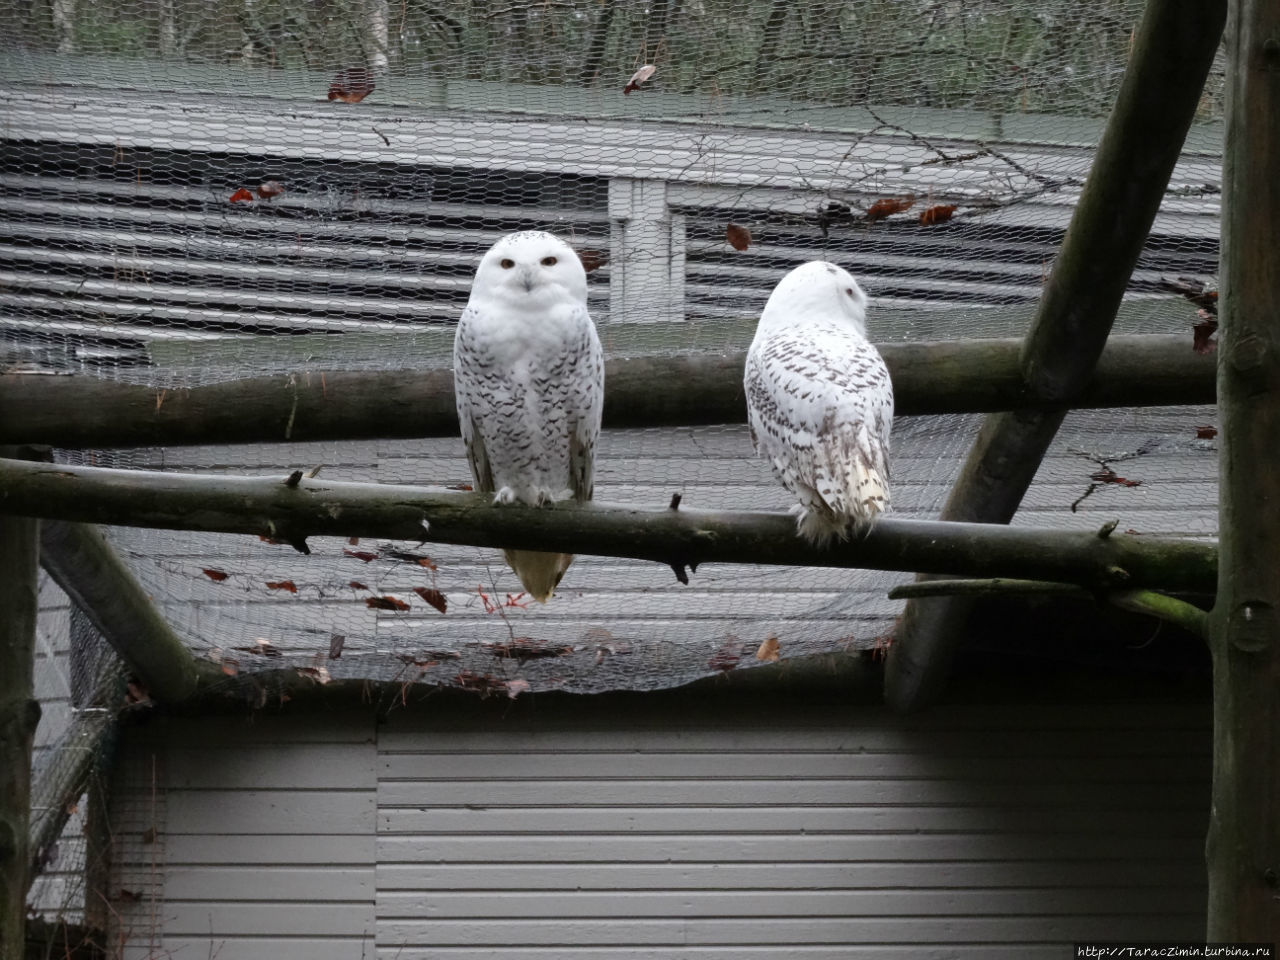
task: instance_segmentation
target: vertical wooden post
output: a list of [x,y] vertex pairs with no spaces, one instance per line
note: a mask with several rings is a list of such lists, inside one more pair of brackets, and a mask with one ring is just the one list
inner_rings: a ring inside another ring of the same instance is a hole
[[21,960],[25,944],[25,902],[27,887],[32,744],[40,710],[33,689],[34,646],[37,599],[38,520],[0,515],[0,960]]
[[1206,850],[1209,880],[1208,939],[1212,941],[1280,941],[1280,457],[1280,169],[1280,5],[1272,0],[1233,0],[1226,34],[1229,61],[1221,255],[1218,390],[1222,428],[1220,439],[1220,556],[1218,597],[1211,617],[1215,715],[1212,805]]

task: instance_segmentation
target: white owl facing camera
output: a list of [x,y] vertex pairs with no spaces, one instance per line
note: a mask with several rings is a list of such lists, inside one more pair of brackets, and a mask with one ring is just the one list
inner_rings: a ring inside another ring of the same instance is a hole
[[[459,320],[454,345],[455,392],[461,430],[476,491],[495,493],[494,503],[521,503],[538,506],[561,499],[590,500],[593,494],[594,459],[603,405],[603,352],[588,310],[586,273],[576,253],[555,235],[535,230],[504,235],[481,259],[468,303]],[[529,594],[541,602],[549,598],[572,560],[572,555],[510,549],[503,554]]]
[[818,545],[867,529],[889,506],[889,446],[894,410],[893,388],[883,359],[866,337],[866,296],[848,271],[828,262],[812,261],[793,269],[779,282],[767,302],[747,356],[744,377],[750,432],[757,452],[769,460],[777,477],[796,497],[797,533]]

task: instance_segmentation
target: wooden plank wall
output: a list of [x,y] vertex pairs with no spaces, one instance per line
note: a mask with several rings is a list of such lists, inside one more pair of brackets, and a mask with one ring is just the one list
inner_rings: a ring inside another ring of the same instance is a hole
[[[72,602],[42,569],[40,573],[35,659],[35,694],[41,705],[41,718],[37,728],[33,754],[33,769],[38,773],[47,764],[57,762],[56,749],[69,726],[75,709],[71,660],[71,632]],[[35,880],[28,896],[28,904],[46,916],[77,921],[83,916],[84,903],[83,866],[86,854],[84,831],[84,805],[82,801],[76,807],[57,843],[54,857]]]
[[[141,896],[114,904],[123,920],[124,956],[335,957],[430,960],[659,960],[753,957],[1050,960],[1076,940],[1197,939],[1203,931],[1203,827],[1208,794],[1208,707],[1168,704],[1011,704],[952,708],[905,721],[872,709],[767,708],[766,702],[696,715],[628,699],[633,710],[506,708],[472,717],[400,712],[382,726],[342,718],[159,724],[135,733],[127,753],[139,767],[119,783],[117,818],[135,832],[156,827],[155,843],[121,860],[116,881]],[[152,756],[157,764],[153,788],[145,773]]]
[[373,956],[374,899],[375,753],[372,722],[313,717],[292,725],[224,720],[159,723],[135,731],[126,741],[118,767],[112,816],[115,862],[110,887],[112,956],[127,958],[216,956],[220,960],[347,960]]

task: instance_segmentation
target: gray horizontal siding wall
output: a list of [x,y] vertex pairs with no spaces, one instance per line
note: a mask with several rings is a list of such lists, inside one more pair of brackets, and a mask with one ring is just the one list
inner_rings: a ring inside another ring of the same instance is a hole
[[158,724],[131,740],[117,794],[118,836],[156,840],[120,844],[114,892],[127,957],[213,953],[221,959],[376,956],[385,960],[559,958],[619,960],[731,957],[1059,958],[1073,940],[1197,939],[1203,931],[1203,836],[1208,800],[1208,708],[1171,705],[1001,705],[948,709],[926,718],[901,719],[872,710],[742,707],[702,719],[660,711],[635,698],[621,701],[640,711],[539,707],[485,712],[478,718],[396,713],[376,730],[368,720],[217,721]]

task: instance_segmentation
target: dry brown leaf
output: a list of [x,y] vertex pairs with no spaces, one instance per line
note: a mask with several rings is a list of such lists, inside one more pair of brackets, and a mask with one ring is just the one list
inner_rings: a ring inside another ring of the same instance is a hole
[[357,551],[349,550],[344,548],[342,555],[358,559],[365,563],[378,559],[379,554],[366,551]]
[[284,580],[282,581],[266,581],[265,586],[271,590],[281,590],[296,594],[298,591],[295,583],[290,580]]
[[273,180],[263,181],[256,189],[257,196],[263,199],[270,199],[282,195],[285,191],[284,185],[278,181]]
[[348,103],[358,103],[374,91],[376,85],[369,69],[365,67],[351,67],[340,70],[332,80],[328,93],[328,99]]
[[576,251],[586,273],[590,273],[595,271],[606,265],[609,261],[609,253],[605,251],[590,249],[584,249]]
[[1210,425],[1196,426],[1196,439],[1210,440],[1215,438],[1218,433],[1217,428]]
[[713,653],[708,662],[708,666],[713,670],[726,671],[734,669],[738,664],[741,657],[742,641],[737,637],[729,636],[719,648]]
[[440,591],[433,588],[414,587],[414,592],[430,605],[444,615],[447,611],[447,597]]
[[222,582],[228,579],[229,574],[221,570],[209,568],[202,568],[202,573],[215,582]]
[[251,202],[255,199],[253,195],[247,188],[239,188],[229,198],[230,203],[247,202]]
[[776,636],[770,636],[762,642],[755,654],[757,660],[767,662],[776,662],[779,660],[780,642]]
[[411,608],[409,604],[394,597],[394,596],[383,596],[367,597],[364,601],[369,608],[398,611],[407,611]]
[[330,644],[328,654],[328,659],[338,659],[341,657],[345,643],[345,636],[336,634],[332,634],[330,640]]
[[623,90],[624,95],[628,95],[646,81],[653,76],[656,71],[656,66],[652,64],[647,64],[640,67],[632,76],[625,86]]
[[927,226],[945,222],[951,219],[956,209],[956,205],[936,205],[928,208],[920,213],[919,222],[923,225]]
[[1198,312],[1202,320],[1193,326],[1193,350],[1199,354],[1206,355],[1214,352],[1217,342],[1213,338],[1218,328],[1218,320],[1203,309]]
[[906,210],[913,206],[915,201],[914,196],[908,196],[893,198],[882,198],[874,202],[866,211],[866,219],[873,221],[883,219],[889,216]]
[[736,251],[745,251],[751,246],[752,240],[751,233],[747,227],[732,222],[727,225],[726,232],[726,240]]

